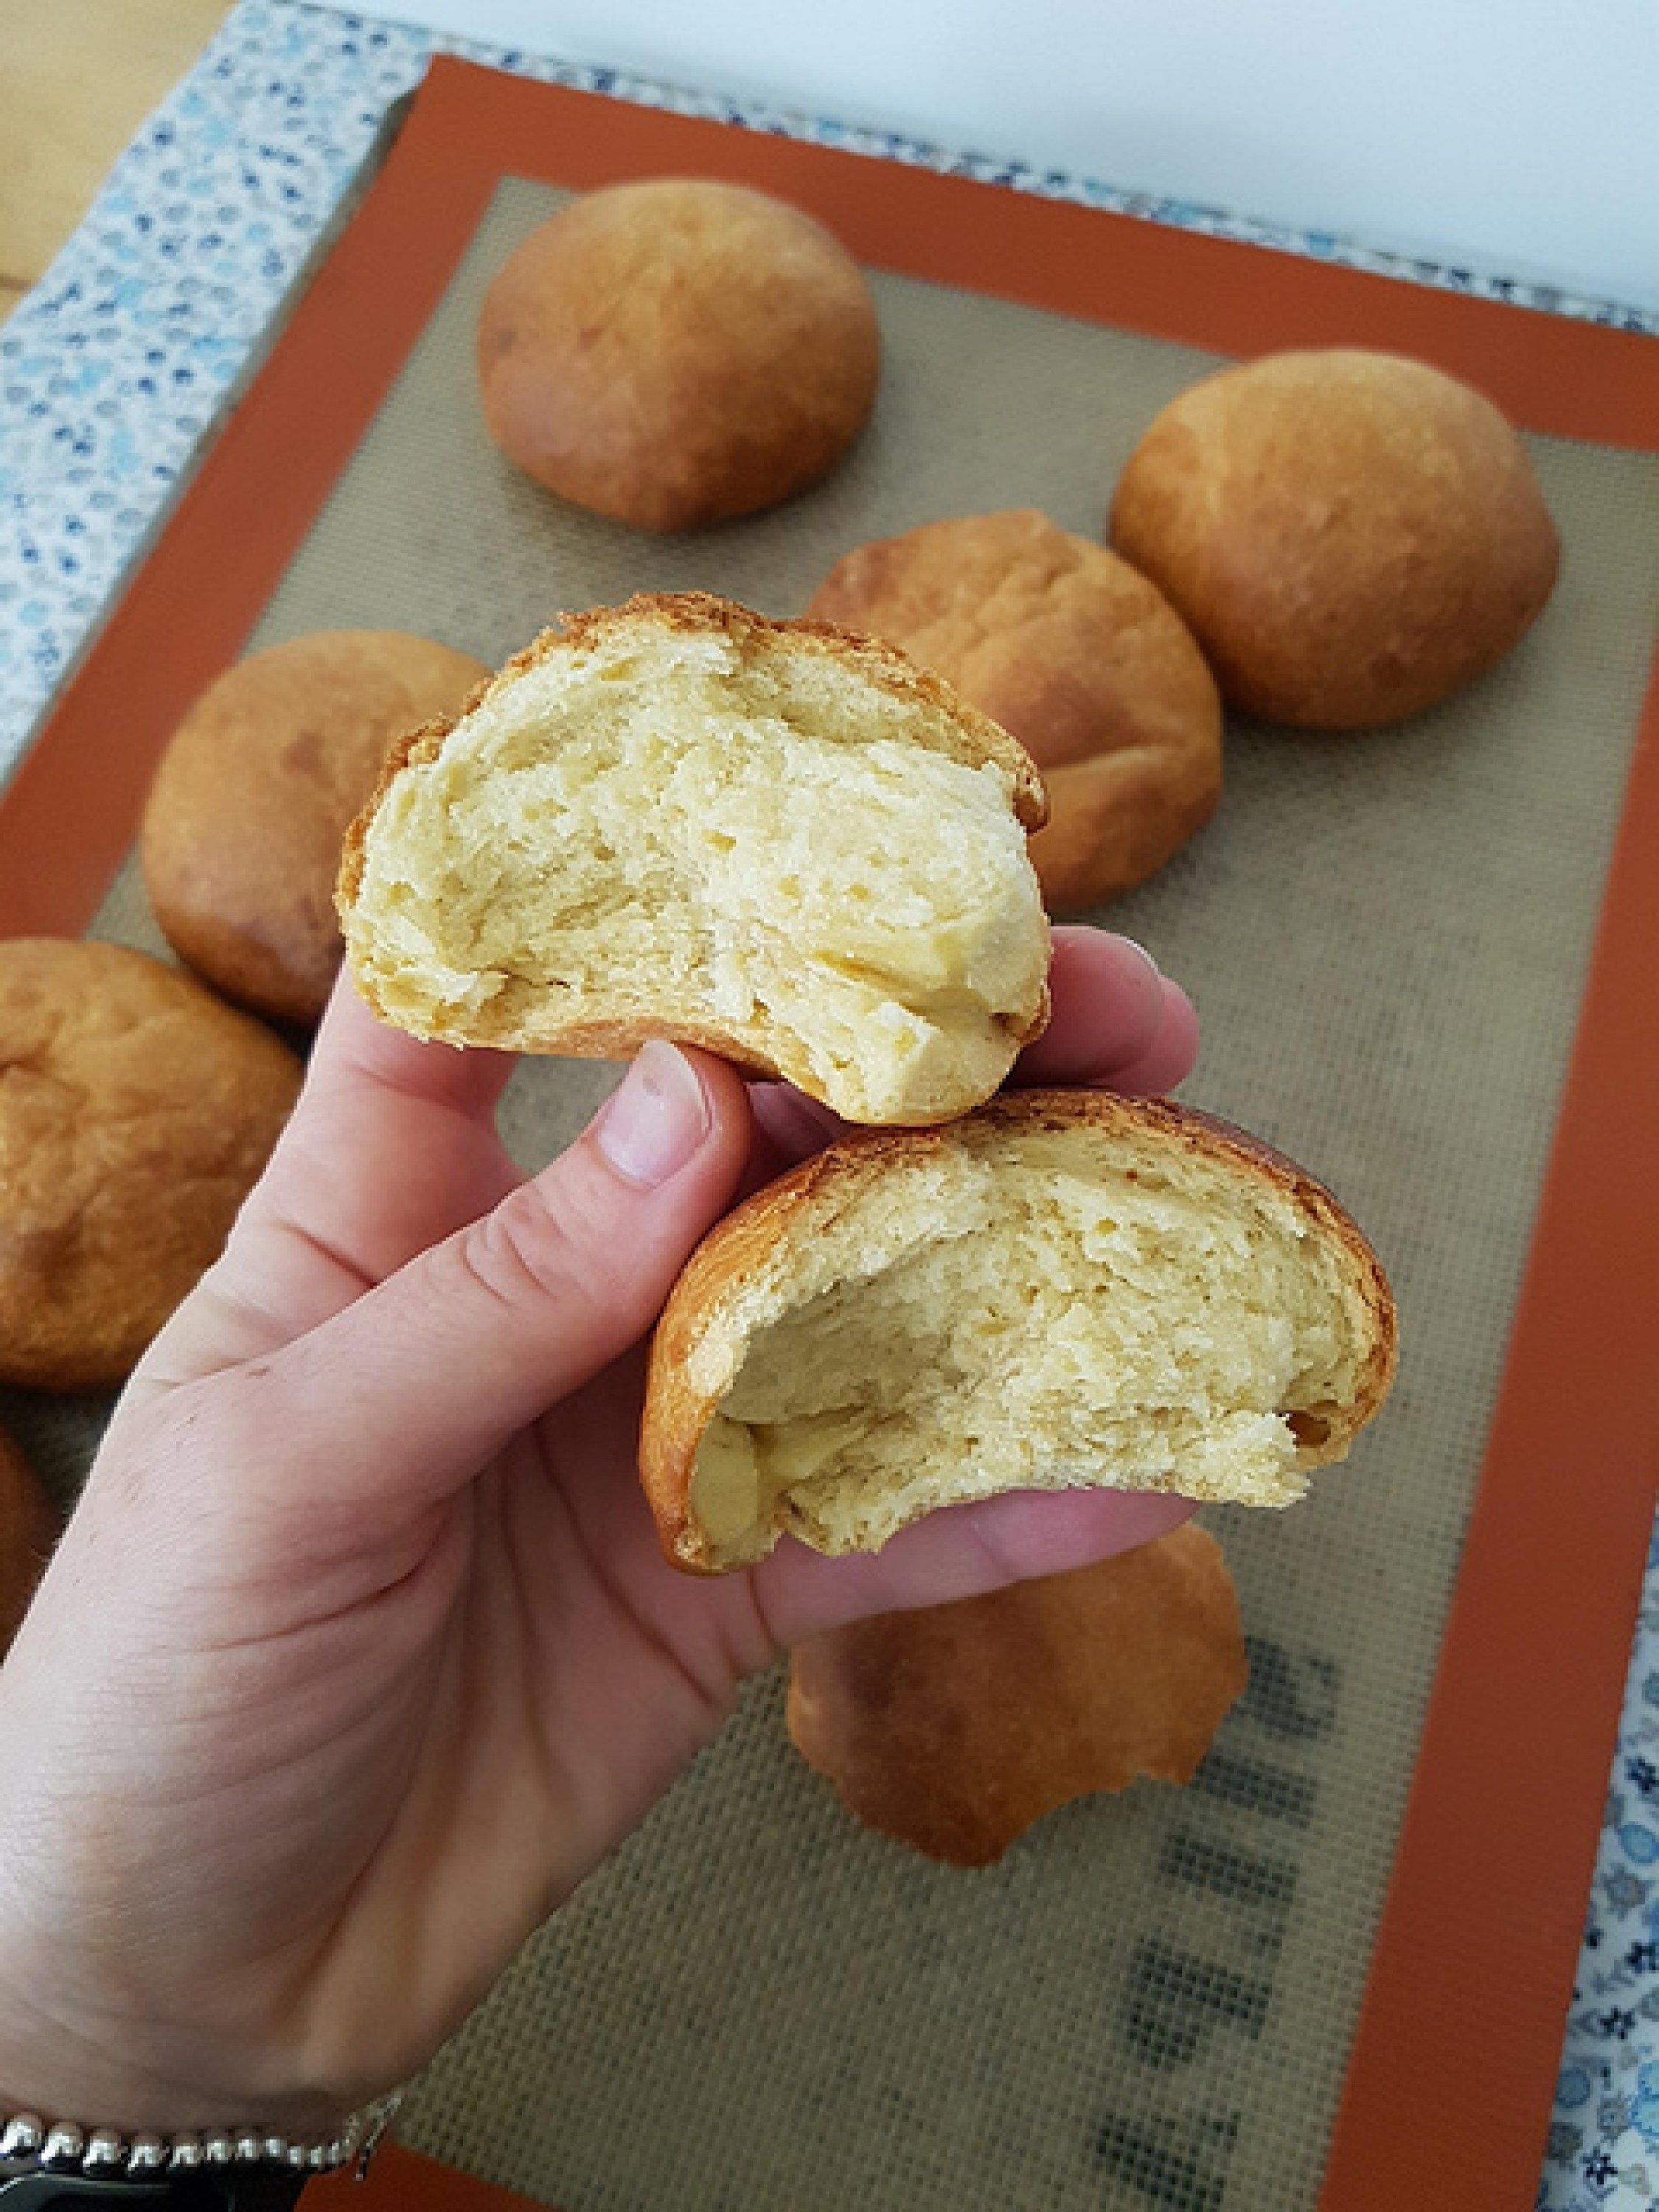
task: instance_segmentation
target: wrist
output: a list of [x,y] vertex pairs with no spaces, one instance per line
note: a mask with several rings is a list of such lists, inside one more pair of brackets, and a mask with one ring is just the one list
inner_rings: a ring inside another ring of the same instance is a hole
[[[216,2033],[196,2025],[106,2019],[76,2005],[42,1964],[21,1985],[32,1994],[20,1996],[15,1976],[0,1977],[0,2118],[21,2112],[129,2133],[265,2130],[313,2141],[330,2138],[351,2118],[351,2103],[340,2095],[300,2085],[304,2071],[263,2032],[256,2033],[221,2020]],[[50,2006],[31,2001],[36,1988],[52,1993]]]
[[[208,2083],[180,2079],[133,2060],[115,2061],[78,2037],[31,2035],[26,2025],[21,2044],[9,2031],[0,2040],[0,2122],[16,2113],[33,2113],[51,2123],[63,2118],[90,2129],[108,2127],[125,2133],[148,2130],[165,2135],[183,2130],[237,2129],[261,2115]],[[318,2128],[326,2126],[333,2113],[315,2115]]]
[[88,2046],[77,2045],[73,2057],[41,2041],[15,2046],[9,2034],[0,2041],[0,2129],[14,2114],[34,2114],[47,2123],[69,2120],[88,2130],[105,2129],[129,2135],[228,2134],[234,2140],[256,2131],[325,2142],[346,2128],[353,2115],[337,2100],[316,2094],[245,2094],[207,2079],[194,2080],[107,2060]]
[[[246,2103],[234,2107],[228,2099],[179,2093],[153,2093],[136,2082],[103,2094],[94,2083],[84,2090],[37,2072],[0,2078],[0,2137],[18,2116],[31,2117],[49,2130],[63,2123],[88,2136],[100,2131],[129,2139],[138,2136],[229,2142],[246,2158],[252,2141],[283,2141],[319,2149],[346,2140],[368,2125],[363,2114],[311,2100],[280,2113]],[[7,2086],[14,2078],[23,2084],[20,2090]]]

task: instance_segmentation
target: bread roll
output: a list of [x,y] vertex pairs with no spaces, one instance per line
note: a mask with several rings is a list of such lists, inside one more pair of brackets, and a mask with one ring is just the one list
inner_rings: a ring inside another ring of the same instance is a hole
[[706,1237],[672,1293],[653,1340],[641,1447],[641,1479],[670,1560],[692,1571],[722,1572],[762,1559],[785,1532],[827,1553],[876,1551],[898,1529],[935,1509],[1018,1489],[1107,1487],[1278,1507],[1301,1496],[1310,1471],[1341,1458],[1385,1397],[1395,1361],[1393,1304],[1376,1256],[1331,1196],[1291,1164],[1225,1126],[1171,1103],[1060,1090],[1007,1094],[947,1128],[850,1137],[755,1195]]
[[486,422],[501,451],[538,481],[566,499],[644,530],[685,531],[769,507],[819,480],[836,463],[867,420],[877,386],[881,346],[873,305],[857,265],[830,233],[795,208],[752,190],[706,179],[659,179],[594,191],[552,216],[517,250],[489,289],[479,321],[477,363]]
[[258,1023],[226,1007],[195,981],[147,956],[111,945],[38,939],[0,941],[0,1382],[57,1390],[101,1389],[118,1383],[221,1249],[240,1206],[261,1170],[301,1088],[299,1060]]
[[431,724],[394,751],[376,799],[349,838],[340,898],[352,975],[382,1017],[420,1036],[531,1052],[617,1057],[655,1036],[703,1045],[757,1072],[782,1076],[855,1121],[913,1122],[945,1119],[991,1094],[1046,1016],[1047,931],[1024,830],[1042,819],[1042,790],[1029,760],[1004,733],[891,651],[818,626],[774,623],[703,595],[646,598],[572,619],[510,664],[458,722]]
[[991,1864],[1036,1820],[1079,1796],[1125,1789],[1139,1776],[1182,1785],[1192,1778],[1223,1717],[1246,1686],[1247,1667],[1236,1594],[1218,1543],[1190,1523],[1140,1547],[1066,1574],[1033,1580],[951,1604],[870,1619],[806,1640],[792,1653],[787,1726],[801,1757],[831,1782],[850,1811],[866,1825],[939,1862],[972,1868]]
[[6,1432],[0,1430],[0,1657],[3,1655],[22,1619],[57,1535],[56,1518],[46,1496],[20,1448]]
[[1051,818],[1032,838],[1031,856],[1050,912],[1096,908],[1158,871],[1212,814],[1222,789],[1221,708],[1217,690],[1191,634],[1152,583],[1103,547],[1063,530],[1034,509],[939,521],[854,550],[839,562],[808,603],[808,615],[881,637],[944,678],[1020,742],[1044,775]]
[[1338,349],[1273,355],[1201,381],[1162,410],[1131,456],[1111,503],[1110,543],[1162,590],[1198,637],[1230,705],[1257,717],[1298,726],[1350,731],[1389,723],[1443,700],[1490,667],[1519,641],[1544,607],[1557,574],[1559,539],[1522,441],[1481,394],[1426,364],[1387,355]]
[[371,795],[392,740],[438,714],[454,711],[489,672],[471,658],[420,637],[389,631],[332,631],[304,635],[253,654],[222,675],[191,708],[172,738],[148,799],[141,835],[141,861],[152,910],[173,950],[227,997],[272,1018],[311,1024],[321,1017],[342,954],[332,897],[344,832]]

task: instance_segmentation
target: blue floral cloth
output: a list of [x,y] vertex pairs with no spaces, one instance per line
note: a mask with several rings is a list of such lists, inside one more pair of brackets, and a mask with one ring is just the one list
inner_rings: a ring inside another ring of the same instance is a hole
[[[696,94],[284,0],[241,0],[201,61],[145,125],[46,276],[0,330],[0,773],[7,772],[246,370],[366,159],[392,102],[416,84],[433,52],[444,50],[577,88],[799,137],[1633,330],[1659,331],[1659,319],[1613,305],[1354,248],[1328,234],[1297,233],[1040,170]],[[1659,2201],[1659,1546],[1655,1547],[1538,2203],[1544,2212],[1650,2212]]]
[[1572,1999],[1538,2202],[1541,2212],[1646,2212],[1659,2205],[1659,1536],[1650,1547],[1648,1571],[1579,1967]]

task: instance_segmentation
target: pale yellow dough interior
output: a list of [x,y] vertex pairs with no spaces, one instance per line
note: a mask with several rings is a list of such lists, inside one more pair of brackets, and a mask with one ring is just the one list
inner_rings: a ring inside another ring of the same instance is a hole
[[421,1034],[472,1038],[545,1020],[726,1024],[816,1079],[813,1087],[854,1119],[927,1118],[929,1100],[988,1094],[1008,1066],[1041,994],[1047,947],[1039,895],[1001,767],[970,768],[919,745],[909,732],[944,710],[895,700],[857,672],[801,653],[747,665],[722,635],[669,635],[638,649],[557,657],[528,670],[470,714],[435,760],[399,776],[371,825],[358,907],[374,921],[353,932],[353,964],[367,966],[383,1012]]
[[703,1388],[722,1364],[732,1371],[694,1468],[693,1512],[722,1559],[753,1556],[786,1528],[824,1551],[870,1550],[923,1511],[1014,1488],[1104,1486],[1279,1506],[1300,1496],[1329,1425],[1322,1413],[1352,1399],[1367,1336],[1362,1309],[1329,1250],[1289,1199],[1196,1158],[1077,1171],[1078,1139],[1037,1134],[1023,1140],[1016,1165],[964,1157],[887,1180],[811,1243],[811,1276],[782,1296],[775,1279],[734,1292],[730,1326],[710,1331],[693,1363],[691,1380]]

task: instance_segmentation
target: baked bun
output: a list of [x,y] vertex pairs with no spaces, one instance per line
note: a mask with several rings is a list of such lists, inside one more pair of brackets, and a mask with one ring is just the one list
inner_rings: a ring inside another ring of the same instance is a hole
[[786,1532],[824,1553],[868,1552],[933,1510],[1012,1490],[1106,1487],[1277,1507],[1300,1497],[1310,1470],[1341,1458],[1385,1397],[1395,1360],[1393,1304],[1377,1260],[1332,1197],[1289,1163],[1224,1125],[1173,1104],[1080,1090],[1008,1093],[949,1127],[849,1137],[753,1196],[706,1237],[670,1296],[653,1340],[641,1445],[641,1478],[670,1560],[693,1571],[721,1572],[760,1559]]
[[815,483],[830,470],[867,421],[878,381],[881,344],[874,307],[858,266],[830,234],[795,208],[755,191],[707,179],[662,179],[598,190],[572,203],[530,235],[489,286],[477,325],[477,374],[489,435],[511,460],[559,496],[643,530],[684,531],[768,507]]
[[343,950],[332,898],[343,833],[370,796],[392,739],[437,715],[454,711],[489,672],[471,658],[419,637],[388,631],[334,631],[305,635],[253,654],[221,676],[188,712],[172,738],[148,799],[140,841],[146,890],[158,923],[176,952],[227,996],[270,1017],[310,1024],[321,1017]]
[[0,1431],[0,1656],[3,1654],[21,1621],[57,1534],[56,1517],[40,1483],[19,1447],[4,1431]]
[[703,595],[648,598],[569,619],[507,665],[457,723],[434,723],[394,750],[375,801],[349,837],[340,896],[350,965],[359,991],[380,1015],[419,1036],[524,1051],[611,1058],[660,1036],[704,1046],[752,1070],[781,1076],[856,1121],[928,1121],[958,1114],[992,1092],[1046,1016],[1047,929],[1023,831],[1042,820],[1042,790],[1028,759],[1005,733],[889,649],[817,626],[775,623]]
[[795,1747],[864,1824],[938,1861],[969,1868],[992,1864],[1034,1822],[1079,1796],[1126,1789],[1139,1775],[1181,1785],[1191,1779],[1223,1717],[1245,1687],[1247,1668],[1236,1594],[1218,1543],[1190,1523],[1138,1548],[1066,1574],[1030,1581],[948,1605],[873,1618],[806,1640],[792,1653],[787,1723]]
[[939,521],[855,549],[836,565],[810,601],[808,615],[881,637],[941,677],[1019,741],[1044,775],[1051,817],[1032,840],[1031,856],[1050,912],[1092,908],[1130,889],[1159,869],[1212,814],[1222,788],[1221,710],[1217,690],[1191,634],[1153,586],[1116,556],[1029,509]]
[[1110,543],[1164,592],[1199,639],[1230,704],[1255,716],[1299,726],[1345,731],[1393,722],[1445,698],[1487,669],[1519,641],[1545,605],[1558,572],[1559,539],[1524,447],[1502,414],[1475,390],[1419,362],[1365,351],[1329,350],[1273,355],[1206,379],[1164,408],[1131,456],[1111,504]]
[[107,944],[35,939],[0,941],[0,1382],[52,1389],[95,1389],[118,1384],[220,1250],[242,1200],[259,1173],[301,1088],[299,1060],[258,1023],[226,1007],[194,981],[142,954]]

